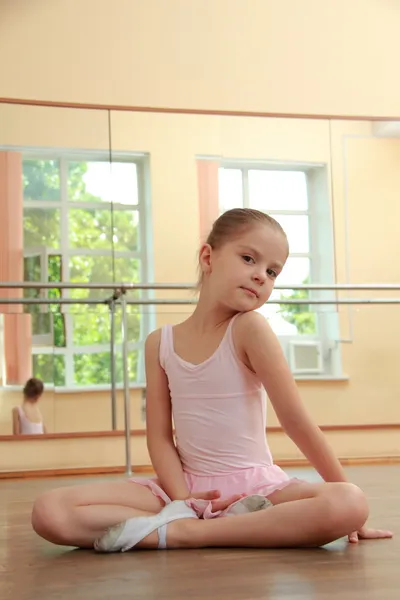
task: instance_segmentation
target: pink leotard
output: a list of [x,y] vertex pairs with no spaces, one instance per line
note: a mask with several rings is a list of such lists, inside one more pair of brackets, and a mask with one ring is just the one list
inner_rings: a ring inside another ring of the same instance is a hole
[[[213,355],[200,364],[189,363],[174,352],[173,326],[167,325],[162,328],[159,359],[168,379],[176,437],[176,444],[190,492],[220,489],[223,498],[237,493],[269,495],[275,491],[284,487],[292,481],[286,473],[273,463],[266,436],[266,392],[258,377],[241,362],[236,353],[233,340],[233,330],[237,315],[231,319],[221,343]],[[171,500],[160,486],[157,479],[134,478],[133,481],[147,486],[166,503]],[[214,516],[209,509],[205,516]]]

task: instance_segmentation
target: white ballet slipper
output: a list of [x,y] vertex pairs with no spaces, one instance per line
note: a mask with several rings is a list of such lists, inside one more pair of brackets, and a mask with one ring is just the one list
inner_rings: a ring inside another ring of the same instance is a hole
[[159,548],[166,548],[166,525],[171,522],[179,519],[198,518],[194,510],[188,506],[184,501],[178,500],[166,505],[159,513],[148,516],[133,517],[108,529],[101,537],[94,541],[94,549],[98,552],[125,552],[131,549],[142,540],[153,532],[159,529]]
[[253,495],[247,496],[235,502],[222,512],[220,516],[227,516],[244,514],[258,511],[266,509],[274,505],[264,496],[256,494]]

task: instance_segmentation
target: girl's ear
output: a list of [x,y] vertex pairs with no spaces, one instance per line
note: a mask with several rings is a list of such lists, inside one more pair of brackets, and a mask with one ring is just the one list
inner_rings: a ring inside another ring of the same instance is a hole
[[202,274],[207,274],[211,272],[212,266],[212,248],[210,244],[204,243],[200,249],[199,254],[199,263]]

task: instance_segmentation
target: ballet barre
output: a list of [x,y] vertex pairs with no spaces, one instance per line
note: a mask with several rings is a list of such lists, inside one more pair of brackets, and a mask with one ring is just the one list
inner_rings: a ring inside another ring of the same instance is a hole
[[[117,427],[116,400],[115,338],[115,316],[117,307],[121,308],[121,319],[124,407],[126,475],[132,475],[131,463],[130,428],[130,402],[128,364],[128,350],[127,305],[155,306],[160,305],[196,305],[196,298],[179,299],[145,298],[132,299],[128,298],[128,292],[138,290],[194,290],[194,286],[189,284],[160,284],[94,283],[90,284],[57,282],[0,282],[0,295],[2,289],[36,289],[40,290],[55,289],[112,290],[112,295],[106,298],[89,298],[85,299],[73,298],[12,298],[0,297],[0,305],[108,305],[110,312],[110,362],[112,427],[115,431]],[[277,298],[271,299],[265,304],[294,305],[343,305],[400,304],[400,298],[312,298]],[[400,284],[289,284],[282,286],[275,285],[275,290],[336,291],[400,291]]]

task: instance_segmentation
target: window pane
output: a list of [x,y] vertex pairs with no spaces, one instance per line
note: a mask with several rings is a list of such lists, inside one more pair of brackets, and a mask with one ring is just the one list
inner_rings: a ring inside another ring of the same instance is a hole
[[95,308],[91,309],[86,309],[86,312],[81,312],[86,308],[81,306],[77,305],[80,312],[72,315],[73,325],[73,342],[74,346],[86,346],[98,344],[105,344],[110,343],[110,315],[97,312]]
[[[123,282],[130,283],[140,282],[140,260],[136,259],[115,258],[115,274],[114,272],[112,255],[105,255],[103,256],[72,256],[69,261],[70,275],[70,281],[74,283],[88,283],[92,282],[101,283],[119,283]],[[71,298],[108,298],[111,294],[111,290],[91,290],[78,289],[69,291]],[[105,313],[109,308],[105,307],[97,306],[96,310],[103,308]],[[75,312],[82,312],[82,307],[78,308]],[[71,306],[71,311],[74,311],[75,306]],[[133,297],[133,292],[130,292],[130,297]]]
[[273,216],[280,224],[283,228],[288,238],[289,244],[289,253],[308,253],[310,249],[309,236],[309,217],[306,215],[278,215],[274,214]]
[[316,313],[309,310],[312,306],[306,305],[273,305],[271,304],[259,310],[268,320],[271,327],[276,335],[286,335],[290,336],[297,335],[317,335],[317,317]]
[[[60,312],[59,305],[45,305],[33,304],[31,305],[24,305],[24,312],[32,314],[32,335],[38,335],[51,334],[51,325],[50,320],[53,319],[50,312]],[[42,262],[43,258],[40,254],[32,256],[24,257],[24,281],[29,282],[40,282],[44,277],[42,274]],[[62,263],[60,255],[51,255],[47,257],[48,264],[47,269],[47,281],[52,281],[56,282],[61,281],[62,273]],[[23,293],[25,298],[37,298],[44,297],[57,299],[61,297],[61,290],[56,288],[41,291],[37,289],[24,289]],[[55,345],[65,345],[65,336],[63,344],[55,343]],[[58,336],[57,341],[61,340]]]
[[129,211],[122,211],[114,210],[114,234],[113,241],[115,251],[138,251],[140,246],[139,225],[139,214],[137,210]]
[[[282,318],[296,328],[298,334],[317,334],[317,316],[315,310],[314,305],[300,304],[281,304],[280,307],[279,312]],[[302,300],[309,298],[309,290],[294,290],[290,292],[281,294],[281,299]]]
[[[309,297],[309,290],[274,290],[271,296],[270,301],[258,311],[268,318],[271,326],[277,335],[315,334],[317,331],[317,320],[315,310],[312,305],[300,304],[274,304],[273,299],[288,299],[292,300],[305,299]],[[277,284],[281,286],[287,284],[306,284],[310,282],[310,260],[306,258],[289,257],[289,258],[282,272],[277,279]]]
[[43,354],[36,354],[32,356],[33,376],[43,380],[44,382],[49,384],[54,383],[55,386],[65,386],[65,359],[63,355]]
[[38,209],[24,208],[24,249],[40,246],[44,246],[52,248],[60,248],[60,243],[61,232],[60,223],[60,209]]
[[140,261],[137,259],[115,258],[115,274],[113,270],[113,261],[111,255],[97,256],[72,256],[69,261],[71,282],[80,282],[85,283],[94,282],[98,283],[127,282],[138,282],[140,273]]
[[[76,312],[74,311],[72,315],[73,329],[73,343],[75,347],[102,344],[109,344],[111,340],[111,326],[110,311],[105,312],[97,310],[104,307],[95,307],[83,310],[82,306],[77,305]],[[140,341],[142,316],[141,318],[141,306],[127,306],[127,325],[128,343],[134,343]],[[122,343],[122,320],[121,307],[117,305],[115,313],[115,334],[114,341],[117,345]]]
[[[132,305],[127,307],[127,335],[128,343],[136,343],[143,339],[144,332],[142,331],[143,317],[144,310],[148,309],[148,307],[141,305]],[[121,333],[122,327],[122,312],[118,311],[116,315],[116,331]],[[128,300],[133,298],[133,294],[129,293]],[[120,338],[122,342],[122,336]]]
[[265,211],[278,210],[307,210],[308,206],[307,189],[306,177],[304,172],[292,171],[249,170],[248,174],[249,180],[249,199],[251,208]]
[[102,352],[104,353],[74,355],[74,382],[78,385],[93,385],[111,383],[110,358],[110,352]]
[[[42,269],[41,264],[41,256],[37,255],[34,256],[24,257],[24,282],[40,282]],[[40,291],[37,289],[31,289],[25,288],[23,291],[23,298],[38,298],[40,295]],[[38,313],[40,309],[39,305],[24,305],[24,312]]]
[[62,255],[49,255],[48,258],[48,282],[62,282]]
[[[53,313],[54,341],[54,345],[57,347],[66,347],[66,337],[65,318],[60,304],[53,304],[48,306],[48,310]],[[48,282],[60,282],[62,279],[62,255],[52,255],[48,257]],[[61,298],[63,294],[60,288],[47,289],[47,297],[50,299],[57,299]]]
[[138,187],[137,164],[128,162],[108,162],[104,161],[98,162],[94,161],[86,162],[80,162],[72,161],[68,163],[68,198],[70,201],[85,202],[96,202],[119,203],[129,205],[138,205]]
[[[138,381],[138,360],[139,352],[136,350],[130,350],[128,354],[128,363],[127,367],[128,373],[128,381],[133,383]],[[123,368],[122,353],[119,353],[116,358],[116,374],[117,380],[123,382]]]
[[32,324],[32,336],[46,336],[46,342],[41,341],[33,345],[37,348],[45,344],[46,346],[51,345],[58,348],[66,347],[66,339],[65,316],[62,312],[33,312],[31,306],[30,308]]
[[[42,277],[42,256],[34,254],[35,255],[24,257],[24,281],[29,282],[40,282]],[[62,278],[62,259],[61,255],[49,255],[47,258],[48,264],[47,269],[49,282],[60,282]]]
[[41,256],[39,255],[24,257],[24,281],[31,282],[40,282],[41,278]]
[[[53,314],[51,315],[53,319],[54,343],[54,346],[58,348],[66,347],[67,343],[66,336],[65,315],[58,310]],[[60,304],[57,308],[59,309]]]
[[[101,352],[90,354],[74,354],[74,380],[76,385],[86,385],[111,384],[111,375],[110,352]],[[128,355],[128,376],[130,382],[135,382],[137,378],[138,351],[130,351]],[[116,383],[123,383],[123,378],[122,357],[120,353],[116,355],[115,368]]]
[[290,255],[282,271],[279,275],[276,281],[277,285],[296,284],[302,284],[306,281],[309,281],[310,275],[310,258],[290,257]]
[[60,184],[59,161],[55,160],[32,160],[23,160],[23,190],[24,200],[49,201],[55,201],[60,200]]
[[[97,209],[77,209],[69,209],[69,239],[71,248],[92,249],[104,249],[111,250],[112,246],[118,251],[134,251],[138,250],[138,211],[134,210],[115,210],[113,216],[110,209],[99,210]],[[114,235],[112,238],[112,223],[114,219]]]
[[52,319],[53,315],[49,312],[39,312],[31,314],[31,321],[32,335],[35,336],[50,335],[52,331]]
[[219,200],[221,213],[234,208],[243,208],[243,202],[242,173],[240,169],[219,168]]

